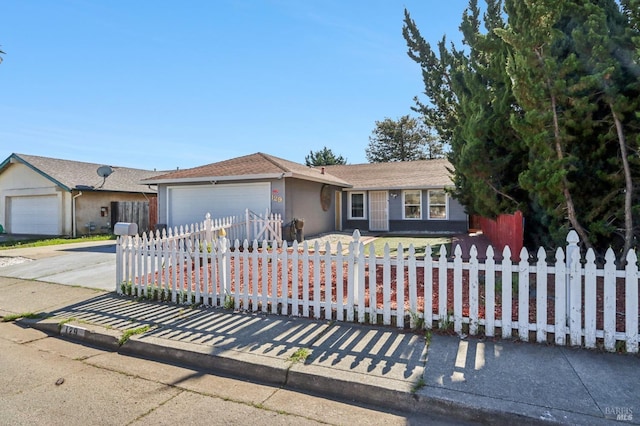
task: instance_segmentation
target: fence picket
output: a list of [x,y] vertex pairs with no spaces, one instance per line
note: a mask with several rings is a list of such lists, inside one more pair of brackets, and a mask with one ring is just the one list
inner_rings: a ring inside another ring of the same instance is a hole
[[570,293],[569,302],[569,324],[570,344],[574,346],[580,346],[582,338],[581,309],[582,300],[581,296],[582,292],[581,273],[581,268],[578,249],[573,252],[570,262],[569,277],[569,289]]
[[410,329],[415,329],[417,325],[416,321],[419,316],[419,312],[417,306],[417,280],[416,273],[417,269],[416,264],[415,249],[412,243],[410,244],[408,254],[408,266],[407,270],[408,274],[409,298]]
[[402,244],[398,244],[397,251],[398,254],[396,258],[396,326],[399,328],[404,328],[404,321],[405,311],[404,307],[405,303],[405,280],[404,267],[405,263],[404,258],[404,253]]
[[383,325],[391,325],[391,272],[390,253],[390,249],[388,243],[384,245],[383,266]]
[[313,296],[313,315],[315,319],[319,319],[321,317],[320,313],[321,299],[321,284],[320,275],[321,269],[319,249],[319,244],[317,241],[314,243],[313,254]]
[[299,259],[298,242],[294,240],[292,247],[292,254],[291,258],[292,268],[292,279],[291,283],[292,301],[292,315],[299,316],[299,290],[300,286],[299,279]]
[[279,281],[278,277],[279,265],[277,249],[277,242],[271,251],[270,265],[271,271],[271,279],[269,284],[271,285],[271,308],[270,312],[275,315],[278,311],[278,295]]
[[564,251],[560,248],[556,249],[555,278],[555,287],[554,291],[555,301],[555,322],[554,327],[555,343],[558,345],[565,345],[567,332],[567,324],[568,314],[566,310],[567,302],[566,298],[567,292],[566,288],[567,284],[566,276],[567,276],[565,256]]
[[449,313],[447,307],[448,299],[447,290],[448,274],[447,253],[444,244],[440,248],[440,253],[438,263],[438,317],[439,325],[442,326],[443,321],[449,321]]
[[547,295],[547,275],[546,252],[541,246],[537,252],[536,275],[535,293],[536,297],[536,340],[539,344],[547,341],[547,306],[548,302]]
[[336,249],[337,250],[336,257],[336,318],[339,322],[344,320],[344,280],[342,244],[338,241]]
[[370,317],[369,319],[371,324],[377,324],[378,320],[377,297],[377,285],[376,262],[375,248],[373,244],[369,244],[368,266],[369,276],[368,282],[369,294]]
[[469,335],[477,335],[478,330],[479,310],[479,270],[477,253],[477,249],[475,245],[470,248],[469,271]]
[[289,271],[288,246],[286,241],[282,241],[282,257],[280,265],[281,273],[281,289],[282,287],[281,296],[281,315],[288,315],[289,313],[288,309],[289,305],[289,281],[290,283]]
[[262,276],[261,281],[261,312],[266,313],[268,312],[268,295],[269,283],[268,268],[269,270],[268,261],[268,256],[267,243],[265,239],[262,244],[260,255]]
[[625,268],[625,331],[626,349],[628,353],[638,353],[638,275],[637,256],[635,250],[630,250],[626,258],[627,264]]
[[587,348],[596,348],[596,273],[595,254],[593,249],[588,249],[586,256],[586,262],[584,274],[584,343]]
[[520,258],[518,276],[518,331],[519,339],[523,341],[529,341],[529,271],[528,252],[524,246],[520,253]]
[[511,338],[513,335],[513,314],[512,310],[513,294],[513,265],[510,248],[507,245],[503,250],[503,256],[501,274],[502,305],[501,316],[501,330],[503,338]]
[[364,245],[359,241],[357,251],[358,255],[356,263],[356,267],[358,272],[356,275],[357,279],[355,285],[358,289],[358,298],[357,302],[358,308],[358,322],[364,323],[366,318],[365,295],[365,278],[364,274],[365,266],[364,249]]
[[302,261],[303,269],[302,280],[302,284],[303,298],[302,302],[303,308],[303,317],[309,317],[310,308],[309,291],[309,265],[310,261],[309,254],[309,248],[308,244],[305,240],[303,244]]
[[616,331],[616,289],[617,285],[616,280],[616,275],[615,254],[610,247],[605,254],[604,277],[604,314],[603,312],[604,344],[605,350],[612,352],[615,351]]
[[324,281],[325,291],[324,318],[328,320],[332,320],[332,302],[333,298],[332,293],[332,272],[331,251],[331,247],[328,241],[325,244],[325,253],[324,257],[325,265],[325,277]]
[[251,264],[253,277],[251,295],[252,311],[257,313],[259,304],[259,291],[258,287],[259,281],[259,263],[258,256],[259,248],[257,240],[254,240],[252,245],[251,260]]
[[424,281],[423,298],[424,302],[423,309],[424,327],[430,330],[433,326],[433,256],[432,249],[430,245],[425,246],[424,267]]
[[463,296],[462,273],[463,270],[462,265],[462,251],[459,245],[454,249],[454,272],[453,293],[454,313],[453,311],[454,330],[457,334],[462,332],[462,304]]
[[485,290],[485,335],[492,338],[495,334],[495,318],[496,294],[495,278],[496,274],[495,265],[495,254],[492,246],[488,246],[486,251],[485,272],[484,280]]

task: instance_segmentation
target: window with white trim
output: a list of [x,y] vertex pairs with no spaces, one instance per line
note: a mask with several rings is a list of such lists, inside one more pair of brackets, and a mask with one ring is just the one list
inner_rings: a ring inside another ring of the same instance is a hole
[[429,219],[434,220],[447,220],[447,210],[448,198],[447,193],[443,190],[429,190],[428,194],[429,204]]
[[366,219],[366,211],[365,192],[350,192],[348,198],[348,207],[349,219]]
[[422,195],[422,190],[404,190],[403,193],[403,204],[404,208],[403,213],[403,219],[422,219],[421,211]]

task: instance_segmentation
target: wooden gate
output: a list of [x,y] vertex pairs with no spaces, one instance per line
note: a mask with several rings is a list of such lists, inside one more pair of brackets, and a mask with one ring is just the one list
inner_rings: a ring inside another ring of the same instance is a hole
[[139,233],[148,232],[154,229],[157,222],[157,198],[153,197],[146,201],[120,201],[111,203],[111,220],[112,226],[118,222],[137,223]]

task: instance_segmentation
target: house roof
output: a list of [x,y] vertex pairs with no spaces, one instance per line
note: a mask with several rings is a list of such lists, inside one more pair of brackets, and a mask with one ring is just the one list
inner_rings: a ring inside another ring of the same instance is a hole
[[430,160],[421,160],[406,162],[373,163],[350,165],[340,165],[326,166],[327,172],[350,183],[353,190],[375,190],[398,189],[437,188],[447,187],[453,184],[450,171],[454,167],[445,159],[434,159]]
[[0,174],[8,168],[17,163],[23,164],[67,191],[75,190],[92,191],[104,191],[146,193],[157,193],[156,189],[139,182],[144,179],[158,174],[160,172],[113,166],[110,166],[113,171],[104,181],[97,173],[97,169],[104,165],[98,164],[13,153],[0,164]]
[[144,180],[148,183],[180,183],[208,181],[242,180],[259,179],[273,179],[289,177],[330,184],[342,187],[351,187],[350,183],[327,172],[325,167],[310,167],[259,152],[256,153],[189,169],[179,170]]

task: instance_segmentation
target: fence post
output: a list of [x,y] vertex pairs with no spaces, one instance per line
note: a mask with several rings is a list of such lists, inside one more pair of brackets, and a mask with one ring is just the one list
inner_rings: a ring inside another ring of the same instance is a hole
[[212,229],[212,222],[210,213],[206,213],[205,218],[204,224],[205,232],[205,239],[208,244],[210,244],[213,242]]
[[353,270],[354,276],[353,282],[354,300],[354,304],[358,306],[358,310],[364,309],[364,306],[359,306],[359,281],[360,282],[358,262],[359,256],[359,247],[361,235],[358,229],[353,232],[352,239],[353,237],[354,257],[354,262],[355,264]]
[[245,239],[249,240],[247,241],[252,241],[252,239],[250,233],[250,228],[251,230],[250,223],[250,218],[249,209],[246,209],[245,212],[245,233],[246,231]]
[[117,236],[116,251],[116,291],[119,295],[123,293],[122,289],[123,277],[123,253],[122,248],[123,240],[123,236]]
[[575,230],[571,230],[568,234],[566,238],[567,243],[565,260],[566,264],[566,322],[569,326],[570,316],[570,295],[571,291],[570,280],[572,270],[571,265],[573,257],[573,253],[577,250],[579,250],[578,244],[579,240],[578,234]]

